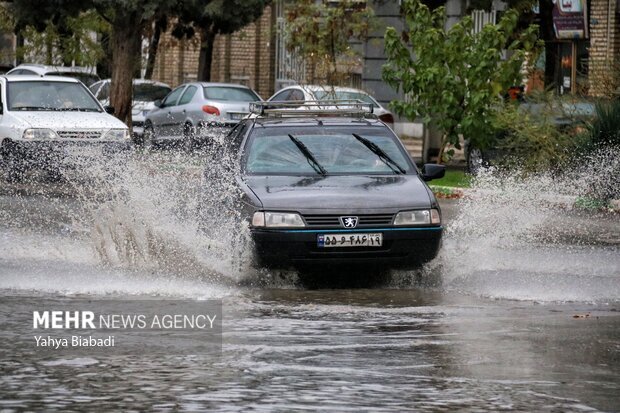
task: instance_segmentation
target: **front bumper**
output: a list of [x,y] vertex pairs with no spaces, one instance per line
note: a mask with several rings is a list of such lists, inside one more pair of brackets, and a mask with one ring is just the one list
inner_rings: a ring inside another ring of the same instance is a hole
[[[331,229],[293,230],[255,229],[251,232],[255,247],[255,253],[259,265],[272,268],[283,268],[316,264],[376,264],[388,268],[414,269],[433,259],[439,251],[443,230],[442,226],[432,227],[402,228],[398,227],[382,228],[371,228],[355,230],[335,230]],[[341,234],[364,233],[383,233],[383,246],[376,247],[320,248],[317,239],[320,234]]]
[[32,165],[48,166],[51,163],[69,161],[78,157],[99,158],[109,156],[129,150],[131,146],[130,141],[87,141],[65,140],[54,140],[52,141],[7,141],[3,142],[3,152],[8,152],[15,158],[27,164]]

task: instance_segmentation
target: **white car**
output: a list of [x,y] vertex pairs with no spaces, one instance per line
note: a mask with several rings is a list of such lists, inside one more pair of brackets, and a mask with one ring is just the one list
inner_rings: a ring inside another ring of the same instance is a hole
[[72,78],[53,76],[46,77],[22,75],[18,76],[2,75],[0,79],[0,158],[7,180],[20,180],[26,171],[33,169],[41,169],[53,173],[58,171],[57,165],[69,155],[85,150],[101,156],[129,148],[130,137],[127,125],[108,113],[81,82]]
[[5,74],[10,75],[28,75],[51,76],[64,76],[74,78],[89,86],[100,80],[99,76],[91,69],[79,66],[59,66],[25,63],[18,66],[12,69]]
[[[172,90],[167,84],[155,81],[142,79],[133,79],[132,125],[132,132],[137,140],[141,142],[144,132],[145,116],[156,107],[154,101],[161,100]],[[89,88],[94,95],[104,106],[109,105],[110,88],[111,80],[106,79],[93,84]]]
[[377,118],[385,123],[393,130],[394,124],[394,117],[392,113],[378,103],[376,99],[367,93],[358,89],[336,86],[304,85],[293,85],[282,89],[269,98],[268,101],[276,101],[280,102],[291,101],[311,101],[334,100],[360,100],[364,103],[373,105],[373,113]]

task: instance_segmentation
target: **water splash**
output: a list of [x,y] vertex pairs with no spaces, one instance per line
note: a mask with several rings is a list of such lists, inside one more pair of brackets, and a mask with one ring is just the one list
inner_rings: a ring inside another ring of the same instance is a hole
[[619,153],[613,150],[602,150],[579,163],[568,173],[561,175],[549,173],[525,174],[519,171],[483,170],[476,178],[466,197],[460,202],[456,218],[448,225],[443,248],[438,258],[426,269],[426,273],[441,272],[443,284],[446,288],[501,298],[537,300],[614,300],[620,300],[620,221],[617,215],[598,211],[586,211],[575,209],[575,202],[579,197],[598,196],[610,196],[619,186]]
[[162,271],[182,274],[187,277],[199,277],[225,283],[238,282],[251,268],[247,250],[248,229],[239,216],[240,193],[234,182],[237,162],[222,146],[214,144],[205,150],[191,154],[184,151],[165,151],[148,154],[135,152],[117,155],[102,162],[88,162],[85,156],[73,160],[74,171],[63,171],[88,214],[91,240],[97,256],[104,266],[145,271]]

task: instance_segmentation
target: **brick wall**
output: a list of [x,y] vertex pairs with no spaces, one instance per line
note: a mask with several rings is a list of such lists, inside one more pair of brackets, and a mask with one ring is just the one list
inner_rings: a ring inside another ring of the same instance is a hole
[[153,79],[169,84],[171,87],[175,87],[183,83],[196,80],[198,67],[200,40],[198,35],[191,39],[187,39],[179,40],[172,36],[169,31],[161,35],[159,47],[153,72]]
[[[614,0],[591,0],[590,11],[590,37],[589,60],[589,72],[590,94],[594,96],[600,96],[609,93],[611,78],[619,68],[620,62],[620,16],[617,9],[617,2]],[[610,35],[609,42],[607,36]]]
[[275,56],[273,6],[267,6],[260,19],[241,30],[229,35],[218,35],[215,40],[211,70],[211,80],[218,82],[230,82],[243,84],[252,88],[264,98],[270,97],[274,90]]
[[[260,19],[241,30],[230,35],[218,35],[215,40],[211,70],[211,82],[229,82],[243,84],[250,87],[256,91],[264,98],[270,97],[274,89],[275,64],[274,25],[272,10],[272,6],[268,6]],[[188,40],[178,40],[168,32],[162,35],[153,74],[153,79],[161,81],[174,87],[182,83],[196,80],[198,71],[200,40],[198,35]]]

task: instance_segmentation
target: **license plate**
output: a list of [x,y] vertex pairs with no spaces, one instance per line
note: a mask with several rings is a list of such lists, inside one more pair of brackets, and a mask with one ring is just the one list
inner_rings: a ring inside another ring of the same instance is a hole
[[244,116],[248,115],[245,113],[229,113],[230,119],[235,120],[241,120]]
[[356,233],[354,234],[326,234],[318,235],[317,241],[320,248],[345,247],[361,247],[363,246],[378,247],[382,246],[382,233]]

